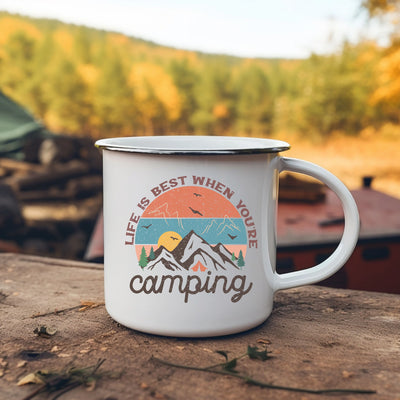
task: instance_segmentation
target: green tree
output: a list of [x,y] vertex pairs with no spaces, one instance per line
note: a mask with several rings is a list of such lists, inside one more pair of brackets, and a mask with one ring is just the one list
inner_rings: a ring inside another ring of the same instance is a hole
[[31,81],[33,73],[33,63],[36,46],[36,41],[20,30],[10,36],[4,46],[3,51],[4,55],[0,55],[0,86],[8,93],[12,94],[14,99],[23,104],[25,103],[25,97],[28,91],[29,83]]
[[45,85],[46,89],[45,95],[47,104],[47,120],[51,129],[58,131],[64,130],[70,133],[74,133],[81,134],[87,130],[87,122],[90,115],[90,106],[86,97],[87,89],[83,80],[77,71],[75,65],[70,61],[64,57],[60,56],[48,71],[47,81]]
[[236,108],[236,130],[241,133],[261,135],[265,135],[269,133],[271,129],[273,117],[273,99],[271,87],[267,76],[261,68],[255,65],[251,65],[243,70],[236,82],[236,91],[237,95]]
[[50,32],[44,32],[44,37],[36,46],[35,55],[33,61],[33,66],[32,77],[27,83],[27,89],[24,103],[33,114],[43,120],[44,120],[48,109],[48,103],[49,99],[46,98],[46,89],[48,85],[48,71],[51,67],[54,58],[57,54],[57,49],[54,45]]
[[148,260],[151,261],[155,259],[155,255],[154,250],[152,245],[148,258]]
[[239,268],[241,268],[245,266],[245,263],[243,255],[242,250],[240,250],[239,255],[237,260],[237,264]]
[[79,26],[74,36],[74,51],[78,60],[84,63],[90,63],[92,59],[91,41],[90,35],[90,31],[87,27]]
[[129,75],[129,82],[135,94],[136,102],[136,109],[138,110],[141,127],[145,134],[163,134],[168,132],[171,122],[178,120],[180,116],[181,100],[178,90],[175,85],[171,76],[160,66],[153,63],[137,63],[131,67],[131,71]]
[[369,99],[374,83],[372,66],[360,61],[360,48],[347,44],[343,48],[341,53],[328,56],[321,56],[313,55],[303,66],[308,69],[307,77],[304,81],[303,94],[304,101],[303,105],[304,131],[313,132],[317,136],[327,136],[336,130],[352,134],[358,133],[364,126],[368,125],[373,109],[369,103]]
[[182,101],[180,117],[173,123],[174,131],[185,133],[192,132],[194,129],[190,121],[190,117],[194,112],[196,108],[196,100],[194,92],[197,80],[199,79],[198,75],[195,71],[189,64],[188,59],[181,60],[174,60],[170,63],[169,70],[174,83],[178,90]]
[[147,266],[148,262],[148,260],[145,248],[143,245],[141,252],[140,258],[139,261],[139,266],[143,268]]
[[135,125],[136,115],[135,110],[134,95],[131,88],[129,88],[123,62],[116,55],[111,52],[104,60],[100,68],[100,74],[95,88],[94,109],[97,128],[97,135],[99,136],[107,134],[117,136],[132,135]]
[[217,60],[207,62],[199,74],[201,78],[197,82],[195,93],[197,108],[190,118],[190,122],[198,132],[212,134],[223,134],[229,132],[234,120],[234,94],[232,78],[232,69],[224,59],[215,59]]
[[236,261],[237,259],[233,251],[232,253],[231,261],[232,259],[232,261]]

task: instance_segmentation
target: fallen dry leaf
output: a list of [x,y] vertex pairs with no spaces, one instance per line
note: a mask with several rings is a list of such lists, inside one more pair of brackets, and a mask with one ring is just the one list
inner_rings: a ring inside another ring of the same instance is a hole
[[344,370],[343,372],[342,370],[342,374],[343,378],[347,379],[352,377],[354,376],[354,372]]
[[38,373],[29,373],[29,374],[25,376],[18,381],[17,385],[20,386],[28,384],[42,384],[46,383],[44,381]]
[[6,369],[8,365],[8,363],[4,358],[0,358],[0,377],[3,377],[5,373]]
[[21,368],[27,365],[27,361],[26,360],[22,360],[24,361],[20,361],[17,365],[17,368]]
[[56,345],[52,347],[50,351],[52,353],[53,353],[57,352],[61,350],[59,347],[59,346]]
[[257,343],[262,344],[266,344],[264,345],[271,344],[271,341],[267,339],[265,339],[261,338],[257,340]]
[[104,305],[104,303],[98,303],[91,301],[80,301],[81,305],[81,307],[77,310],[80,312],[86,311],[88,309],[95,308]]

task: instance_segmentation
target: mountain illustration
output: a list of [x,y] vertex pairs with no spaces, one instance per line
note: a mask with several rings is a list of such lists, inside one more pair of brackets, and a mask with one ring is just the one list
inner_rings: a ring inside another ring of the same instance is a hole
[[181,270],[188,270],[199,262],[208,269],[213,270],[226,270],[230,268],[239,269],[237,265],[231,260],[232,254],[220,243],[215,246],[209,244],[192,230],[181,241],[175,249],[171,252],[167,250],[162,246],[155,251],[155,258],[148,263],[144,270],[153,270],[156,268],[163,267],[170,271]]
[[218,227],[218,233],[219,235],[223,233],[226,229],[233,231],[235,230],[240,231],[240,230],[236,224],[232,221],[232,219],[225,215],[223,222],[220,223]]
[[174,258],[173,254],[166,249],[162,246],[155,251],[155,259],[149,262],[144,269],[149,270],[153,270],[158,269],[163,266],[168,270],[173,271],[186,269]]
[[216,230],[217,234],[220,235],[226,231],[228,231],[227,230],[231,232],[236,231],[240,231],[240,229],[234,222],[231,218],[225,215],[225,216],[222,222],[218,223],[215,219],[212,220],[203,231],[202,234],[209,232],[211,228]]
[[218,226],[218,224],[214,218],[206,227],[203,231],[202,234],[203,236],[206,232],[207,234],[211,229],[213,230],[217,230]]
[[218,252],[219,253],[224,257],[227,259],[231,260],[232,255],[225,247],[222,243],[218,243],[217,245],[213,247],[214,251]]

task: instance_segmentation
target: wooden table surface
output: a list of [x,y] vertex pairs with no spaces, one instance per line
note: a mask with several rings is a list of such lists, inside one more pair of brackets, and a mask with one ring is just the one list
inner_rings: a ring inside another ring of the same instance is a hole
[[[34,384],[18,386],[17,382],[23,377],[38,370],[57,371],[71,371],[71,367],[80,368],[96,365],[99,359],[106,359],[97,372],[102,374],[94,386],[80,386],[63,394],[60,399],[116,400],[131,399],[319,399],[329,398],[358,399],[400,399],[400,296],[378,293],[342,290],[311,286],[284,291],[277,294],[272,315],[263,325],[245,333],[218,338],[196,339],[183,339],[153,336],[128,329],[111,320],[104,307],[102,265],[13,254],[0,254],[0,399],[25,399],[42,385]],[[341,393],[328,393],[316,394],[260,387],[233,376],[179,368],[161,363],[158,359],[186,366],[205,367],[224,362],[223,351],[232,359],[246,352],[248,346],[257,346],[260,351],[267,349],[270,358],[265,361],[244,357],[237,361],[237,375],[246,376],[272,385],[315,390],[335,389],[372,390],[377,394]],[[45,326],[58,330],[52,337],[35,336],[34,329]],[[57,393],[49,395],[44,392],[34,399],[52,399]]]

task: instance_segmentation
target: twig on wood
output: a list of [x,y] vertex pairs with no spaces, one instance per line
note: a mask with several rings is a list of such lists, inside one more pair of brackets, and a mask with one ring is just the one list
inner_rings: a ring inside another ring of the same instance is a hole
[[266,382],[260,381],[246,375],[240,373],[235,369],[238,360],[246,356],[252,359],[258,359],[264,361],[270,358],[265,351],[258,351],[257,347],[248,346],[247,353],[238,357],[229,360],[225,351],[217,351],[226,358],[226,363],[217,364],[206,367],[201,367],[189,365],[184,365],[160,359],[152,356],[151,360],[167,366],[183,369],[217,374],[236,378],[256,386],[269,389],[280,390],[302,393],[313,394],[328,394],[332,393],[353,394],[373,394],[377,392],[373,390],[355,389],[343,389],[339,388],[329,389],[316,389],[318,390],[303,388],[291,387],[271,384]]
[[75,310],[81,308],[81,305],[77,305],[79,306],[75,306],[58,310],[56,309],[52,311],[44,313],[38,313],[31,316],[32,320],[33,319],[50,315],[55,314],[57,314],[56,315],[61,313],[70,311]]
[[59,372],[49,372],[45,374],[38,372],[36,373],[40,375],[40,379],[45,382],[23,399],[24,400],[30,400],[32,399],[41,393],[54,393],[52,400],[55,400],[61,397],[62,395],[71,390],[82,385],[89,385],[105,376],[113,377],[111,373],[106,372],[98,373],[99,369],[105,361],[105,359],[99,359],[97,363],[93,366],[81,368],[71,367]]
[[58,310],[56,309],[53,311],[48,312],[44,313],[38,313],[31,316],[32,320],[33,319],[46,316],[55,314],[55,315],[75,310],[81,311],[79,312],[85,311],[88,309],[96,308],[104,305],[104,302],[96,303],[98,302],[88,301],[81,301],[81,304],[77,306],[70,307]]

